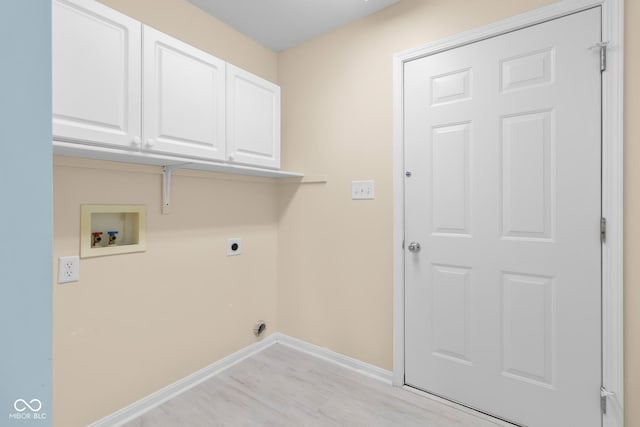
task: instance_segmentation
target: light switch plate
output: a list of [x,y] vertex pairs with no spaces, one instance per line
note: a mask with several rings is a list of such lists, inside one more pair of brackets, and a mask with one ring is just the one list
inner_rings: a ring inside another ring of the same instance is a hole
[[365,180],[363,181],[352,181],[352,200],[372,200],[375,198],[374,189],[374,180]]

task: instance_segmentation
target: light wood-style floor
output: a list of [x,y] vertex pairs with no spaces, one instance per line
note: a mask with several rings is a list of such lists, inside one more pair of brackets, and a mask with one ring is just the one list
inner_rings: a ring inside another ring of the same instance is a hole
[[195,427],[228,426],[337,426],[362,427],[385,426],[412,427],[493,427],[510,425],[466,409],[389,385],[281,344],[276,344],[270,347],[127,423],[124,427]]

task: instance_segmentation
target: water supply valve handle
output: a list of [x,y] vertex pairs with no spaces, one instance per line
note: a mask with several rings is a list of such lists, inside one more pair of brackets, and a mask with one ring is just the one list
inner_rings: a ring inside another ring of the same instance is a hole
[[92,247],[98,246],[102,240],[102,238],[103,232],[93,232],[91,233],[92,237]]
[[119,232],[117,231],[107,231],[108,236],[109,234],[108,245],[115,245],[116,240]]

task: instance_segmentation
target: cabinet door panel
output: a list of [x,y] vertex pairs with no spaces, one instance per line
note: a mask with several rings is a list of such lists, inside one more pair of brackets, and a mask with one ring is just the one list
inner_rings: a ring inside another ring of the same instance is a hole
[[141,23],[94,1],[80,0],[55,0],[53,4],[52,60],[53,68],[53,134],[55,139],[77,141],[118,147],[137,148],[135,143],[140,135],[141,125]]
[[279,168],[280,164],[280,87],[230,64],[227,64],[227,148],[230,161],[263,167]]
[[224,62],[207,53],[151,28],[144,26],[144,59],[143,63],[144,83],[144,149],[148,151],[217,160],[225,160],[225,122],[224,118],[225,80],[225,66]]

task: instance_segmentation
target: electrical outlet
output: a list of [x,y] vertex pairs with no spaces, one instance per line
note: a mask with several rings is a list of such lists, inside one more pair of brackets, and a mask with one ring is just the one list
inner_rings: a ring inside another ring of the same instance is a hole
[[241,255],[242,251],[242,247],[241,240],[240,238],[233,238],[227,240],[227,256],[234,256]]
[[79,256],[68,256],[66,257],[59,257],[58,283],[62,284],[63,283],[75,282],[79,280]]

